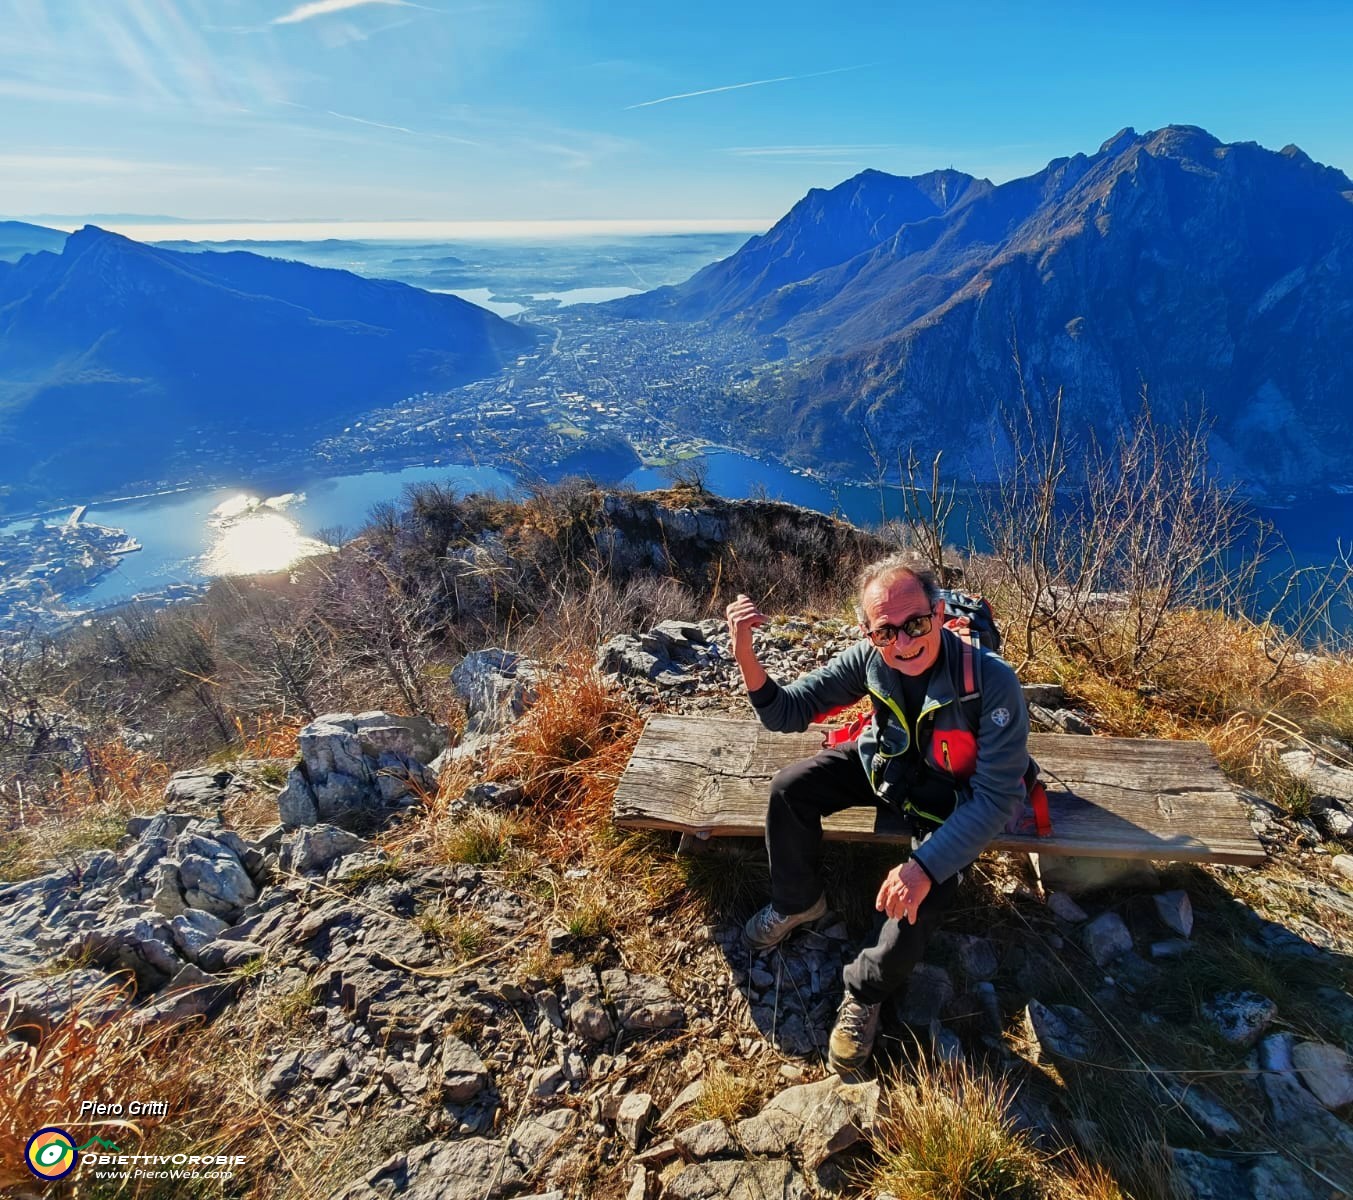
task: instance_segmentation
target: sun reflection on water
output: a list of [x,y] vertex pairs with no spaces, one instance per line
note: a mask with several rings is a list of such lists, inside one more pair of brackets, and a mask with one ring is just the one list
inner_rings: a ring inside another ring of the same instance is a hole
[[280,571],[305,557],[324,552],[329,548],[322,543],[303,535],[298,525],[280,511],[305,498],[301,495],[289,494],[263,499],[245,494],[234,496],[218,505],[209,519],[214,535],[213,543],[203,558],[202,570],[209,575],[242,575]]

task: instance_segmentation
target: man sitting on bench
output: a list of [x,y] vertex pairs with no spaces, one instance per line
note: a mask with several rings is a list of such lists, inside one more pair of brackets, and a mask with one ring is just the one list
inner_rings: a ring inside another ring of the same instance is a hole
[[896,553],[865,568],[858,582],[862,640],[794,683],[782,686],[769,678],[752,648],[752,630],[765,621],[753,600],[742,594],[725,610],[735,655],[753,706],[764,727],[777,732],[802,732],[820,715],[871,696],[874,712],[853,738],[779,771],[772,781],[765,827],[771,874],[771,903],[747,921],[743,938],[758,951],[775,946],[798,926],[821,918],[827,909],[820,871],[821,817],[854,806],[885,806],[911,823],[914,849],[911,858],[889,871],[876,896],[878,915],[872,939],[844,970],[845,993],[829,1042],[829,1062],[840,1073],[857,1072],[873,1053],[882,1002],[903,992],[927,940],[954,899],[961,873],[1016,814],[1026,795],[1028,716],[1014,669],[984,648],[968,651],[958,635],[945,627],[945,603],[933,574],[908,553]]

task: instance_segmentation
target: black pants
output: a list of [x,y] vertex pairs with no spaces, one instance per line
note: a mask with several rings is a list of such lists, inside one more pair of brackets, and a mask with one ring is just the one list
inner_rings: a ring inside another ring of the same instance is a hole
[[[778,772],[772,780],[766,822],[766,841],[770,864],[772,901],[778,911],[791,915],[809,909],[822,894],[821,855],[823,817],[851,807],[879,805],[853,742],[790,765]],[[877,913],[872,938],[843,972],[846,987],[861,1002],[874,1004],[903,993],[914,966],[920,961],[926,943],[955,899],[959,879],[955,876],[932,887],[917,911],[915,925]]]

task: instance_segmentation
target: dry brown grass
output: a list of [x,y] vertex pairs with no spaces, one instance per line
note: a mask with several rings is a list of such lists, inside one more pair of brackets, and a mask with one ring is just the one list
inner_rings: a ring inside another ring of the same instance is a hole
[[1028,1134],[1019,1129],[1013,1115],[1014,1091],[1008,1082],[963,1062],[921,1063],[913,1078],[892,1077],[887,1084],[888,1107],[876,1143],[877,1158],[860,1181],[867,1195],[889,1194],[899,1200],[1127,1200],[1127,1196],[1105,1170],[1087,1165],[1070,1151],[1054,1155],[1037,1148]]
[[167,765],[150,755],[130,748],[118,740],[90,746],[82,769],[61,772],[51,790],[42,797],[24,799],[22,790],[0,790],[0,882],[30,877],[82,851],[113,847],[125,831],[125,820],[135,812],[157,808],[170,772]]
[[705,1067],[701,1082],[700,1095],[692,1106],[692,1117],[699,1120],[720,1120],[730,1125],[754,1112],[758,1106],[760,1090],[755,1082],[747,1077],[745,1073],[733,1070],[720,1061]]
[[921,1070],[913,1082],[895,1077],[888,1085],[889,1107],[876,1144],[879,1157],[868,1177],[869,1194],[889,1193],[901,1200],[1044,1200],[1048,1195],[1048,1159],[1015,1126],[1011,1113],[1012,1093],[1005,1081],[978,1074],[964,1064],[947,1064]]
[[[109,994],[90,995],[51,1032],[7,1061],[0,1075],[0,1190],[33,1182],[23,1165],[23,1147],[33,1131],[51,1124],[65,1129],[81,1144],[96,1135],[116,1144],[123,1154],[245,1155],[248,1161],[229,1186],[226,1194],[271,1195],[278,1175],[304,1179],[311,1166],[308,1157],[322,1153],[323,1140],[261,1099],[254,1086],[259,1067],[260,1012],[250,1010],[248,1021],[223,1019],[211,1028],[147,1031],[136,1024],[129,1009],[109,1016],[100,1011]],[[223,1195],[220,1181],[130,1179],[122,1186],[95,1182],[79,1166],[72,1185],[75,1195],[114,1194],[150,1200],[171,1196]],[[169,1108],[165,1118],[107,1116],[77,1119],[82,1100],[125,1104],[132,1099],[164,1100]]]
[[237,716],[234,723],[238,733],[240,748],[235,757],[242,759],[272,759],[295,758],[298,754],[297,735],[307,722],[303,718],[292,714],[279,714],[271,712],[263,712],[250,717],[248,723]]
[[642,718],[626,697],[610,688],[596,669],[590,654],[574,653],[539,685],[536,702],[514,729],[503,768],[524,784],[527,802],[566,842],[609,821],[610,800],[642,727]]

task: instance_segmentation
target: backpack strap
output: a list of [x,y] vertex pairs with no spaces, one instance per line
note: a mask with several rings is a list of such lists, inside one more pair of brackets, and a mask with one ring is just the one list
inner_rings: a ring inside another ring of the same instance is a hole
[[[977,639],[960,637],[963,654],[962,668],[963,692],[959,700],[965,721],[974,735],[979,731],[981,716],[981,694],[978,680]],[[1037,764],[1031,757],[1025,772],[1024,781],[1037,836],[1041,838],[1051,837],[1053,831],[1047,794],[1039,775]]]
[[962,689],[959,700],[964,719],[970,730],[975,736],[980,728],[981,706],[981,693],[978,674],[976,639],[960,636],[962,655],[961,667]]

